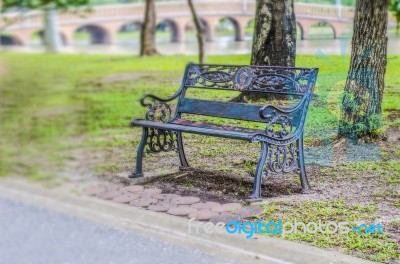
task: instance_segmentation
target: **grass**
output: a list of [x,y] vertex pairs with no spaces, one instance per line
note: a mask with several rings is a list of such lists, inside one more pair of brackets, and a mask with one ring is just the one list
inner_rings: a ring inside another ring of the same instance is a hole
[[[143,116],[145,109],[141,108],[138,101],[142,94],[149,92],[164,96],[170,95],[178,88],[184,65],[197,58],[189,56],[162,56],[144,59],[130,56],[14,54],[4,53],[1,59],[7,71],[0,80],[0,108],[2,128],[0,141],[2,146],[1,152],[0,172],[4,175],[13,173],[25,175],[41,169],[39,163],[51,160],[50,165],[63,159],[55,154],[69,147],[75,138],[104,135],[110,129],[112,135],[127,134],[127,126],[131,119]],[[307,120],[305,141],[309,144],[314,144],[323,140],[330,140],[336,133],[340,96],[347,71],[349,57],[329,56],[325,57],[311,56],[298,56],[296,64],[307,67],[320,66],[320,71],[315,96]],[[395,88],[400,84],[396,69],[400,62],[400,56],[389,56],[388,61],[385,96],[383,103],[384,115],[399,111],[398,97],[399,93]],[[249,64],[249,55],[212,56],[208,57],[209,63],[218,63]],[[107,76],[131,73],[132,78],[107,81]],[[216,119],[215,122],[235,123],[236,122]],[[223,93],[212,93],[211,97],[220,97]],[[133,143],[126,140],[120,143],[121,145]],[[204,155],[209,155],[209,150],[201,150]]]
[[[263,220],[278,222],[280,219],[283,223],[288,222],[294,224],[294,220],[307,224],[311,222],[326,224],[331,221],[336,223],[345,222],[348,228],[356,227],[362,224],[371,225],[377,216],[376,212],[378,208],[373,204],[349,204],[345,201],[341,199],[329,199],[324,201],[288,202],[276,202],[266,205],[264,211]],[[339,248],[346,253],[351,253],[360,257],[366,257],[372,261],[387,262],[392,262],[400,258],[400,251],[396,242],[387,239],[387,236],[384,231],[383,234],[369,234],[363,231],[359,233],[351,230],[347,233],[343,234],[336,232],[329,234],[324,227],[322,228],[325,233],[318,231],[314,234],[308,233],[304,233],[304,229],[300,224],[297,230],[299,231],[284,235],[286,239],[303,241],[319,247],[328,248]],[[334,227],[329,229],[333,231]]]
[[[84,149],[89,153],[102,152],[105,148],[111,150],[108,158],[94,169],[99,176],[107,173],[114,174],[131,169],[135,154],[132,150],[136,147],[140,139],[138,131],[127,128],[132,118],[143,118],[145,111],[138,102],[143,93],[153,93],[165,98],[173,94],[179,86],[185,64],[191,61],[196,61],[196,57],[179,55],[144,58],[133,56],[99,55],[67,55],[2,53],[0,59],[0,124],[0,175],[21,175],[33,180],[41,180],[47,182],[69,180],[61,173],[67,162],[77,158],[70,154],[71,150]],[[321,182],[325,179],[341,181],[347,176],[356,181],[367,175],[375,178],[378,183],[391,189],[373,193],[369,202],[360,204],[335,198],[322,201],[296,201],[292,203],[273,202],[265,208],[265,219],[297,220],[305,222],[323,219],[334,221],[345,220],[352,223],[363,221],[371,223],[380,212],[378,205],[382,202],[399,209],[399,194],[396,190],[400,183],[400,148],[395,146],[390,152],[386,152],[386,158],[379,161],[357,161],[339,166],[320,169]],[[305,137],[307,148],[327,144],[335,139],[339,114],[339,105],[349,65],[349,57],[331,56],[313,56],[299,55],[295,62],[299,66],[320,68],[316,90],[306,122]],[[254,173],[258,152],[258,146],[243,147],[243,142],[222,140],[210,137],[190,136],[190,145],[194,146],[189,156],[196,162],[195,166],[206,167],[212,166],[216,170],[229,173],[240,167],[246,173]],[[304,241],[320,247],[337,248],[345,252],[374,260],[395,263],[399,257],[399,248],[385,235],[350,234],[337,236],[317,234],[312,235],[300,233],[291,235],[287,239]],[[384,128],[399,126],[400,105],[398,101],[400,80],[398,76],[399,56],[389,56],[385,81],[386,86],[383,102]],[[213,63],[249,64],[250,55],[230,55],[226,56],[209,56],[206,62]],[[220,92],[208,92],[208,98],[227,99],[234,95]],[[235,125],[234,121],[213,118],[214,122]],[[387,227],[397,230],[399,225],[394,219]],[[236,159],[226,161],[234,148]],[[192,182],[188,181],[184,185],[191,188]],[[299,184],[298,178],[294,178],[292,183]],[[156,161],[167,157],[162,154]],[[151,154],[148,159],[156,159]],[[245,193],[244,187],[238,187]]]

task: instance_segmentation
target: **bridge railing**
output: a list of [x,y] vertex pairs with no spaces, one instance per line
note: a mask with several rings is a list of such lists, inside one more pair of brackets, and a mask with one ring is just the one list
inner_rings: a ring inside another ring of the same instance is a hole
[[341,7],[330,5],[319,5],[303,3],[296,3],[295,6],[295,13],[300,15],[302,16],[319,17],[323,17],[339,19],[343,18],[344,19],[353,19],[354,15],[354,8],[341,6]]
[[[131,20],[132,22],[139,20],[143,20],[144,8],[144,3],[135,3],[133,4],[123,4],[95,6],[92,13],[78,12],[78,14],[71,12],[64,12],[59,14],[59,22],[61,25],[66,24],[72,24],[76,23],[81,24],[85,18],[90,22],[113,20]],[[195,0],[197,10],[200,15],[218,15],[220,16],[239,15],[254,16],[256,5],[256,0]],[[354,16],[354,8],[344,6],[340,7],[333,5],[321,5],[302,3],[295,3],[294,7],[297,18],[319,18],[322,20],[351,20]],[[158,16],[164,18],[191,15],[185,0],[174,0],[176,1],[157,2],[156,7]],[[37,11],[33,11],[18,19],[22,22],[15,23],[10,29],[42,27],[43,21],[41,12]],[[3,14],[2,17],[17,17],[18,14]],[[5,24],[0,20],[0,28]],[[392,21],[395,19],[391,16]]]
[[[215,13],[222,14],[235,14],[254,15],[256,6],[256,0],[195,0],[197,10],[201,14],[211,14]],[[299,15],[321,16],[350,18],[354,17],[354,8],[350,7],[339,7],[332,5],[321,5],[302,3],[295,3],[295,13]],[[138,3],[139,4],[110,5],[96,7],[96,16],[108,17],[118,15],[143,16],[144,4]],[[156,2],[156,8],[158,13],[167,14],[177,14],[186,15],[190,12],[186,4],[186,1],[172,1],[168,2]]]

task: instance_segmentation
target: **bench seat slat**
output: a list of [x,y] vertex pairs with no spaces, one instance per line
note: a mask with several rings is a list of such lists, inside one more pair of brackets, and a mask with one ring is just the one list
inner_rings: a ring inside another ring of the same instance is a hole
[[267,122],[260,117],[259,113],[261,106],[257,105],[239,103],[227,102],[205,100],[188,98],[181,98],[177,111],[180,113],[193,114],[209,116],[243,120],[261,122]]
[[135,120],[130,124],[133,126],[145,127],[159,129],[174,131],[205,135],[229,138],[238,139],[249,141],[251,141],[253,135],[260,131],[254,129],[254,132],[246,131],[233,131],[227,130],[222,127],[220,129],[210,128],[195,126],[190,126],[178,124],[170,123],[162,123],[153,121],[143,120]]
[[255,134],[256,133],[264,133],[264,130],[258,129],[254,129],[238,127],[234,126],[224,125],[215,124],[206,122],[181,119],[177,118],[179,119],[172,120],[171,123],[180,125],[197,127],[218,130],[224,130],[240,132]]

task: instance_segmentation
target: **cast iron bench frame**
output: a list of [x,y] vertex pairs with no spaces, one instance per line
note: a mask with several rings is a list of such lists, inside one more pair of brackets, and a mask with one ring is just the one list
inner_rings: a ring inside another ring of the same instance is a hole
[[[228,65],[196,64],[189,63],[186,67],[182,83],[178,91],[170,97],[165,99],[149,94],[142,97],[140,101],[141,105],[148,108],[144,119],[137,119],[132,121],[131,126],[142,127],[143,131],[141,140],[137,152],[136,167],[130,178],[143,177],[142,166],[143,155],[146,144],[150,152],[156,152],[177,150],[180,161],[180,168],[190,168],[185,155],[182,137],[182,133],[191,133],[212,136],[230,138],[261,143],[261,153],[257,166],[252,191],[248,201],[261,201],[261,188],[264,166],[267,161],[267,171],[288,173],[298,168],[303,194],[310,189],[306,173],[304,159],[303,137],[304,125],[309,104],[311,100],[318,72],[318,68],[279,67],[263,66]],[[257,105],[190,98],[185,96],[188,89],[213,89],[272,94],[278,94],[298,98],[299,102],[296,106],[289,108],[278,107],[270,104],[262,106]],[[180,118],[182,114],[200,115],[266,123],[266,130],[245,129],[237,127],[230,127],[187,120]],[[168,102],[178,99],[175,112],[171,107]]]

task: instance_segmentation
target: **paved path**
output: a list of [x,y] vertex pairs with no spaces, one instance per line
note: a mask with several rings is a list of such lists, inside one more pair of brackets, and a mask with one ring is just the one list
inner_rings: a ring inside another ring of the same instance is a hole
[[94,223],[78,218],[6,199],[0,197],[0,255],[2,264],[12,264],[27,263],[31,264],[62,263],[80,263],[89,264],[94,263],[98,264],[105,263],[149,263],[153,264],[162,263],[238,263],[219,256],[211,255],[199,250],[190,249],[143,237],[130,231],[121,230]]
[[272,237],[255,236],[251,239],[245,239],[240,235],[233,235],[225,233],[209,233],[205,232],[193,233],[188,232],[188,219],[167,214],[163,214],[132,206],[128,206],[71,192],[73,186],[54,189],[46,189],[24,180],[0,178],[0,264],[38,263],[42,264],[77,263],[124,263],[188,263],[192,264],[203,263],[293,264],[368,264],[372,262],[346,255],[336,251],[321,249],[304,244]]

